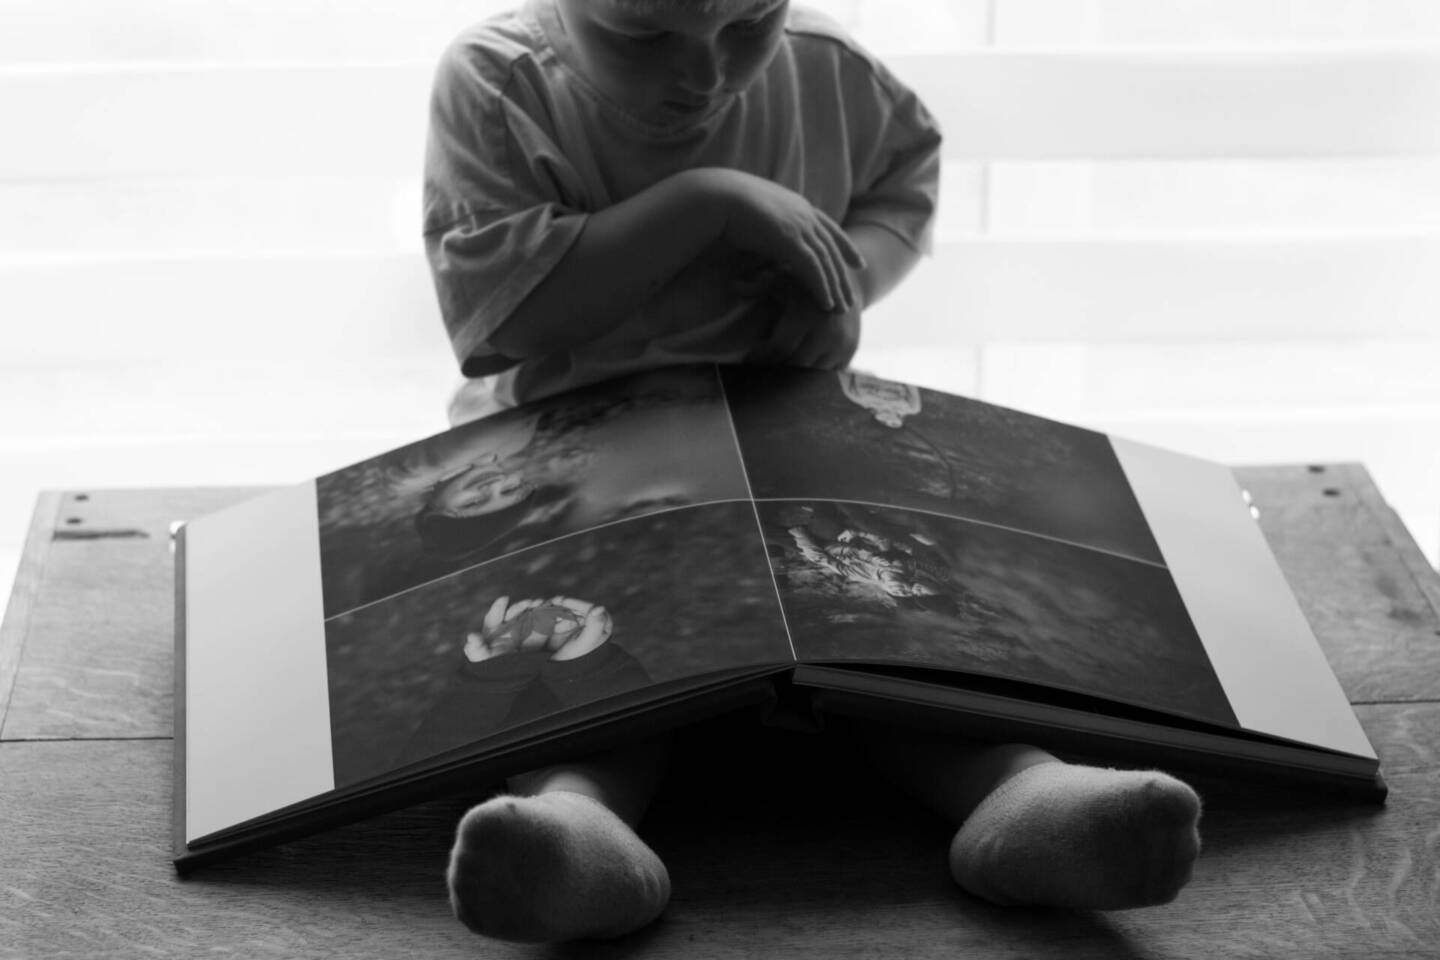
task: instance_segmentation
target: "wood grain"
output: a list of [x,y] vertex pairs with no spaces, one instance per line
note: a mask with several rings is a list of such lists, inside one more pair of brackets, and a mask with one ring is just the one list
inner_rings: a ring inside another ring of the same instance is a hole
[[38,497],[0,628],[0,739],[4,739],[4,731],[21,658],[29,636],[35,600],[39,593],[50,538],[59,504],[60,494],[47,491]]
[[943,857],[951,828],[867,774],[842,741],[717,722],[694,729],[647,821],[645,834],[671,868],[676,894],[664,918],[649,929],[612,943],[523,948],[474,938],[449,917],[441,876],[453,825],[467,800],[438,801],[264,851],[180,880],[170,866],[170,521],[233,503],[256,490],[93,491],[42,498],[12,612],[0,636],[0,689],[15,687],[0,753],[0,820],[6,831],[0,866],[0,958],[228,955],[248,957],[825,957],[1440,957],[1440,644],[1436,581],[1361,467],[1342,466],[1253,468],[1239,471],[1261,510],[1260,522],[1351,698],[1377,750],[1392,791],[1384,808],[1216,780],[1194,780],[1206,799],[1205,850],[1193,881],[1174,905],[1109,914],[992,908],[955,890]]
[[0,864],[0,941],[26,957],[194,956],[215,948],[244,957],[544,956],[725,957],[1276,957],[1357,956],[1418,956],[1440,941],[1436,824],[1440,819],[1440,774],[1432,750],[1440,740],[1440,704],[1364,706],[1361,716],[1386,762],[1393,789],[1389,806],[1329,804],[1276,792],[1232,794],[1212,802],[1205,818],[1206,849],[1191,885],[1174,904],[1150,910],[1107,914],[994,908],[959,893],[945,871],[950,828],[856,767],[846,745],[826,738],[714,725],[698,731],[648,818],[645,834],[670,866],[676,895],[656,927],[611,944],[551,950],[490,943],[470,936],[449,917],[441,879],[451,827],[465,803],[436,802],[273,849],[179,880],[167,862],[169,744],[154,741],[10,743],[0,749],[0,814],[7,825],[7,854]]
[[169,523],[207,513],[256,494],[254,488],[204,488],[187,490],[100,490],[47,494],[40,502],[54,524],[34,526],[26,550],[40,559],[28,563],[34,571],[15,588],[28,612],[23,652],[16,669],[5,671],[14,684],[3,732],[4,739],[100,737],[168,737],[171,733],[172,705],[171,687],[173,623],[172,566],[168,537]]
[[1246,468],[1237,472],[1260,512],[1259,523],[1351,702],[1440,700],[1440,608],[1435,599],[1436,574],[1425,563],[1412,539],[1394,518],[1363,468],[1355,464]]

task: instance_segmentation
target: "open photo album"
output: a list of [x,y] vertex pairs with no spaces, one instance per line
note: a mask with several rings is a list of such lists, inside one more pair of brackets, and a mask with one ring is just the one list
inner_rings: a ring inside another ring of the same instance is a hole
[[177,533],[175,864],[182,869],[732,711],[819,729],[832,717],[900,724],[960,736],[1030,742],[1106,760],[1312,784],[1379,800],[1385,791],[1377,759],[1227,467],[985,403],[857,373],[699,366],[665,369],[581,389],[491,416],[184,524]]

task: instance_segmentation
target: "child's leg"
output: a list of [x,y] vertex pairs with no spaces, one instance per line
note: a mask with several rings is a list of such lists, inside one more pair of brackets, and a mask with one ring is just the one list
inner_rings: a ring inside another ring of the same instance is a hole
[[507,940],[537,942],[619,936],[652,922],[664,909],[670,894],[669,876],[664,865],[634,831],[659,782],[668,752],[667,743],[654,742],[567,764],[554,765],[509,779],[510,795],[496,797],[471,809],[460,822],[447,876],[455,915],[475,932]]
[[862,750],[885,775],[959,826],[949,851],[951,872],[963,889],[996,903],[1058,906],[1093,909],[1122,909],[1170,902],[1190,878],[1199,847],[1200,802],[1193,790],[1177,779],[1155,771],[1126,771],[1067,764],[1037,748],[1018,744],[994,745],[930,739],[879,728],[856,731]]

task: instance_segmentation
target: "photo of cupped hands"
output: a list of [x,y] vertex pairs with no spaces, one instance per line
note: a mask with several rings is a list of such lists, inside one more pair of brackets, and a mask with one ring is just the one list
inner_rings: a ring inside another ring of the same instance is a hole
[[609,640],[613,630],[613,620],[604,607],[587,601],[557,595],[548,599],[532,598],[511,602],[508,596],[499,596],[492,604],[483,619],[481,631],[467,633],[463,654],[472,664],[519,651],[541,650],[549,652],[551,660],[562,661],[577,659],[597,649]]

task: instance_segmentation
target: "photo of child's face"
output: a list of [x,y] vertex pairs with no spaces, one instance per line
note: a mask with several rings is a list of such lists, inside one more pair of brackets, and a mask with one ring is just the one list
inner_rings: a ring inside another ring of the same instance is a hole
[[757,78],[779,48],[789,0],[736,0],[702,7],[681,2],[641,3],[624,0],[556,0],[569,43],[587,78],[616,103],[655,122],[675,124],[701,120],[715,113]]
[[437,511],[453,516],[468,517],[495,513],[524,501],[536,489],[520,472],[502,470],[492,458],[474,463],[437,485],[430,497],[430,505]]
[[747,498],[748,491],[717,373],[711,367],[691,367],[652,372],[599,385],[466,424],[319,478],[316,483],[326,610],[331,616],[472,565],[591,528],[690,505]]

